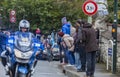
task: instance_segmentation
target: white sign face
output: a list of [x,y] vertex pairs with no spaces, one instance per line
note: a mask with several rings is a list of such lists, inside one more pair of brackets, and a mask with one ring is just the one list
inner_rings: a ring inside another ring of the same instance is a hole
[[15,15],[15,11],[13,9],[11,12],[11,15]]
[[92,3],[88,3],[87,5],[86,3],[85,10],[89,13],[93,13],[95,10],[95,5]]
[[10,20],[11,22],[15,22],[16,20],[16,18],[15,17],[11,17]]

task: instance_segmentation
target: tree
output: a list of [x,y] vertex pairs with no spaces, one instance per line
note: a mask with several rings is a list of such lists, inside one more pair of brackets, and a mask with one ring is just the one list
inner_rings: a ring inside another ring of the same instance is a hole
[[31,28],[34,29],[37,27],[39,27],[43,32],[44,33],[51,30],[55,29],[56,30],[60,28],[61,28],[61,18],[65,16],[67,17],[67,19],[74,23],[76,19],[81,18],[86,18],[86,16],[82,11],[82,3],[85,1],[83,0],[2,0],[2,2],[0,2],[1,6],[2,5],[4,12],[3,14],[2,12],[2,15],[4,19],[4,23],[10,24],[9,23],[9,13],[11,9],[12,9],[16,10],[17,14],[17,18],[16,27],[20,20],[24,18],[31,22]]

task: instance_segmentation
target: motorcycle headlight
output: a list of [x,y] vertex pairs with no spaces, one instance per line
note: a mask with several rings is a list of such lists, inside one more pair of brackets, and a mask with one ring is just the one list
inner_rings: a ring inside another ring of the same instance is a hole
[[14,42],[14,40],[12,39],[8,39],[8,43],[13,44]]
[[40,44],[39,43],[35,43],[35,47],[40,47]]
[[19,51],[21,50],[15,49],[14,48],[15,55],[17,58],[24,59],[28,59],[32,56],[33,52],[33,51],[24,52],[26,53]]

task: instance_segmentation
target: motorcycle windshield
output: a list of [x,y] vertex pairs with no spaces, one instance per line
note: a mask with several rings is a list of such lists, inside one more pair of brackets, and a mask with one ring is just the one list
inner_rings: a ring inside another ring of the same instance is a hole
[[22,34],[20,35],[16,38],[15,47],[21,51],[24,52],[30,51],[32,48],[32,39],[29,35],[25,35],[23,36]]

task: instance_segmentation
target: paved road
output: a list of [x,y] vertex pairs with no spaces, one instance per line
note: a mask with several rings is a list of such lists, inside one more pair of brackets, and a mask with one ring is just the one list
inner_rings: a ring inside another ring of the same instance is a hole
[[[50,63],[47,61],[39,61],[36,67],[34,75],[31,77],[67,77],[61,72],[63,71],[59,70],[57,64],[59,63],[57,61],[51,62]],[[5,76],[4,68],[2,66],[0,62],[0,77],[7,77],[9,76]]]

